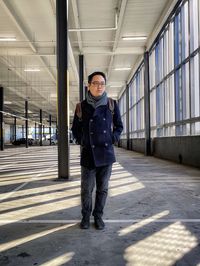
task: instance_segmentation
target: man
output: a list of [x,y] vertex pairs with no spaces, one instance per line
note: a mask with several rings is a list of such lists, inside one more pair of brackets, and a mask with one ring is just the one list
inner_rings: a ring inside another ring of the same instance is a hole
[[[92,192],[96,181],[96,195],[95,204],[92,215],[94,216],[95,227],[100,230],[104,229],[105,225],[102,219],[103,211],[107,197],[108,187],[108,182],[111,174],[112,164],[116,161],[112,144],[118,141],[123,128],[119,109],[117,105],[116,101],[108,98],[105,90],[106,84],[106,75],[102,72],[95,72],[88,76],[88,91],[85,100],[78,104],[77,104],[72,127],[72,132],[77,143],[81,145],[81,193],[82,215],[82,220],[80,225],[81,229],[88,229],[90,225],[90,217],[92,210]],[[111,103],[113,103],[113,110],[111,110]]]

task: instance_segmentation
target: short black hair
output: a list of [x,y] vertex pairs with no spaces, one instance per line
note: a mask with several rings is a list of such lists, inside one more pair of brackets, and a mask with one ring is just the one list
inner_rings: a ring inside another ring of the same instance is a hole
[[88,76],[88,83],[90,84],[94,76],[99,75],[101,75],[104,79],[106,84],[106,76],[103,72],[97,71],[92,73]]

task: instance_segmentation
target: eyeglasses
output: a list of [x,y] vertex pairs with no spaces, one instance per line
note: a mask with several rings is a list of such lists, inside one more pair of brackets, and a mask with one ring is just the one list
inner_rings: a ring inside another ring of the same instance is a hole
[[102,86],[100,87],[105,87],[106,84],[103,82],[94,81],[90,83],[94,86],[97,87]]

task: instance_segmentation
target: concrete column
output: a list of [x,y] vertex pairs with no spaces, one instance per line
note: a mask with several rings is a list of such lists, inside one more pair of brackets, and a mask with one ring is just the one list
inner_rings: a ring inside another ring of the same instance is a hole
[[79,97],[81,102],[85,97],[85,95],[84,82],[83,84],[84,78],[84,57],[83,55],[79,55]]
[[55,130],[56,138],[58,141],[58,128],[57,119],[55,119]]
[[37,137],[37,123],[35,121],[35,141]]
[[51,138],[51,126],[52,118],[50,114],[49,117],[49,129],[50,141],[50,145],[52,145]]
[[25,104],[25,119],[26,117],[25,124],[25,132],[26,144],[26,148],[28,148],[28,102],[26,99]]
[[150,127],[150,97],[149,78],[149,53],[147,52],[145,52],[144,57],[144,101],[145,119],[145,154],[146,156],[151,155],[151,146]]
[[87,90],[88,92],[88,87],[86,85],[85,88],[85,97],[86,99]]
[[41,147],[42,145],[42,109],[40,109],[40,119],[39,132],[39,141]]
[[17,125],[17,119],[18,118],[14,117],[14,141],[16,141],[16,137]]
[[58,176],[59,180],[67,180],[69,177],[69,134],[68,130],[69,124],[68,110],[69,104],[68,86],[69,81],[68,74],[68,23],[67,19],[68,9],[68,1],[64,0],[56,0],[56,13],[57,35],[57,80],[58,102],[58,161]]
[[4,134],[3,130],[5,129],[3,127],[4,123],[4,117],[2,111],[3,113],[4,107],[4,88],[2,87],[0,87],[0,143],[1,151],[5,150],[4,149]]

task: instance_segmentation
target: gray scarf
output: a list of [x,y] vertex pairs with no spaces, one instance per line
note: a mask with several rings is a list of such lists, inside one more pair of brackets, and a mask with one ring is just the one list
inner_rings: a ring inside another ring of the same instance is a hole
[[89,92],[91,91],[87,91],[86,98],[88,104],[93,105],[91,106],[95,109],[100,106],[103,105],[107,105],[108,100],[107,98],[107,94],[104,90],[104,92],[101,96],[95,97]]

